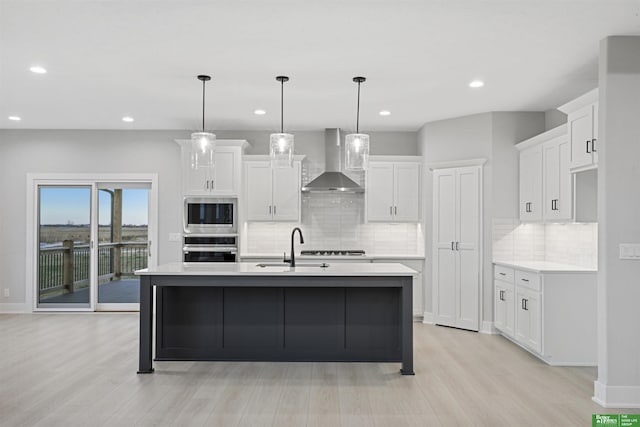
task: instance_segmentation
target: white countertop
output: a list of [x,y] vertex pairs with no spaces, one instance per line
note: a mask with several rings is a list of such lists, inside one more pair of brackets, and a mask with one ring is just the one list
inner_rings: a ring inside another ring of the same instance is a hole
[[527,270],[539,273],[596,273],[598,268],[592,268],[572,265],[545,261],[518,261],[512,260],[510,261],[493,261],[493,263],[498,265],[515,268]]
[[[322,256],[312,255],[296,255],[296,260],[300,260],[311,261],[315,260],[319,262],[328,262],[332,259],[341,260],[353,260],[354,262],[376,260],[380,259],[387,260],[424,260],[426,256],[415,254],[367,254],[358,256],[352,255],[337,256],[331,255]],[[283,254],[264,253],[260,254],[252,253],[241,253],[239,258],[266,259],[283,260]]]
[[418,273],[414,270],[399,263],[371,263],[367,262],[359,263],[328,263],[329,267],[323,268],[316,266],[303,266],[311,263],[306,261],[293,268],[287,266],[274,266],[260,267],[254,262],[248,263],[244,262],[234,263],[171,263],[136,271],[136,275],[179,275],[204,276],[211,275],[252,276],[256,275],[273,276],[351,276],[355,277],[362,276],[411,276]]

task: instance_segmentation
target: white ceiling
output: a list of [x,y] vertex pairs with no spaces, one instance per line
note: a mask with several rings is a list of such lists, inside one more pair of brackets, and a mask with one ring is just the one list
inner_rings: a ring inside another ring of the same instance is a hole
[[[284,74],[292,78],[285,86],[285,130],[311,130],[337,126],[351,131],[355,126],[357,85],[351,79],[358,74],[368,78],[362,87],[360,130],[416,130],[426,122],[487,111],[543,111],[553,108],[597,86],[597,61],[600,40],[609,35],[640,35],[640,0],[487,0],[391,1],[353,0],[331,1],[291,0],[164,1],[160,0],[61,1],[0,0],[0,128],[37,129],[200,129],[201,117],[201,86],[196,74],[212,74],[212,81],[207,84],[207,129],[212,130],[278,130],[280,87],[274,76]],[[49,73],[39,76],[28,71],[30,65],[43,65]],[[482,89],[470,89],[467,84],[478,77],[487,83]],[[267,109],[265,117],[252,114],[255,108]],[[377,115],[383,108],[393,112],[388,118]],[[19,123],[7,120],[9,114],[23,117]],[[130,124],[120,121],[126,114],[136,119]]]

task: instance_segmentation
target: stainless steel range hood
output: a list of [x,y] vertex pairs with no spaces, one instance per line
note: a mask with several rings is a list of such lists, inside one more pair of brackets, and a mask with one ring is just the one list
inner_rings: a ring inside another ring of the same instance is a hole
[[325,171],[302,188],[301,192],[324,192],[337,191],[353,193],[363,193],[365,189],[341,172],[342,168],[342,145],[340,142],[340,133],[339,129],[325,129]]

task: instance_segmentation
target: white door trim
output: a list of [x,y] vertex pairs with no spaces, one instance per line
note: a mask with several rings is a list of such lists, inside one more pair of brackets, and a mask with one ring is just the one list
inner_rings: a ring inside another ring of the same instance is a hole
[[[111,174],[107,173],[88,174],[84,173],[75,174],[63,173],[28,173],[26,179],[27,204],[26,209],[26,252],[25,308],[31,305],[31,311],[94,311],[96,307],[96,300],[93,296],[89,308],[49,308],[43,309],[37,307],[37,295],[34,291],[34,283],[37,273],[38,247],[36,243],[37,229],[38,185],[88,185],[92,187],[92,195],[96,191],[97,183],[103,182],[118,183],[150,183],[149,200],[148,234],[150,243],[149,250],[149,266],[156,266],[158,257],[158,174],[124,173]],[[97,215],[97,199],[92,198],[92,223],[97,229],[97,223],[94,219],[93,215]],[[95,236],[93,228],[91,234]]]

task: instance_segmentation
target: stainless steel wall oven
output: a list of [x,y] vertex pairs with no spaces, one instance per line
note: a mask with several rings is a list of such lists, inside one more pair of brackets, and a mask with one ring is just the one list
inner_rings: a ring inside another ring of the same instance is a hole
[[185,235],[183,238],[183,262],[237,262],[237,235]]

